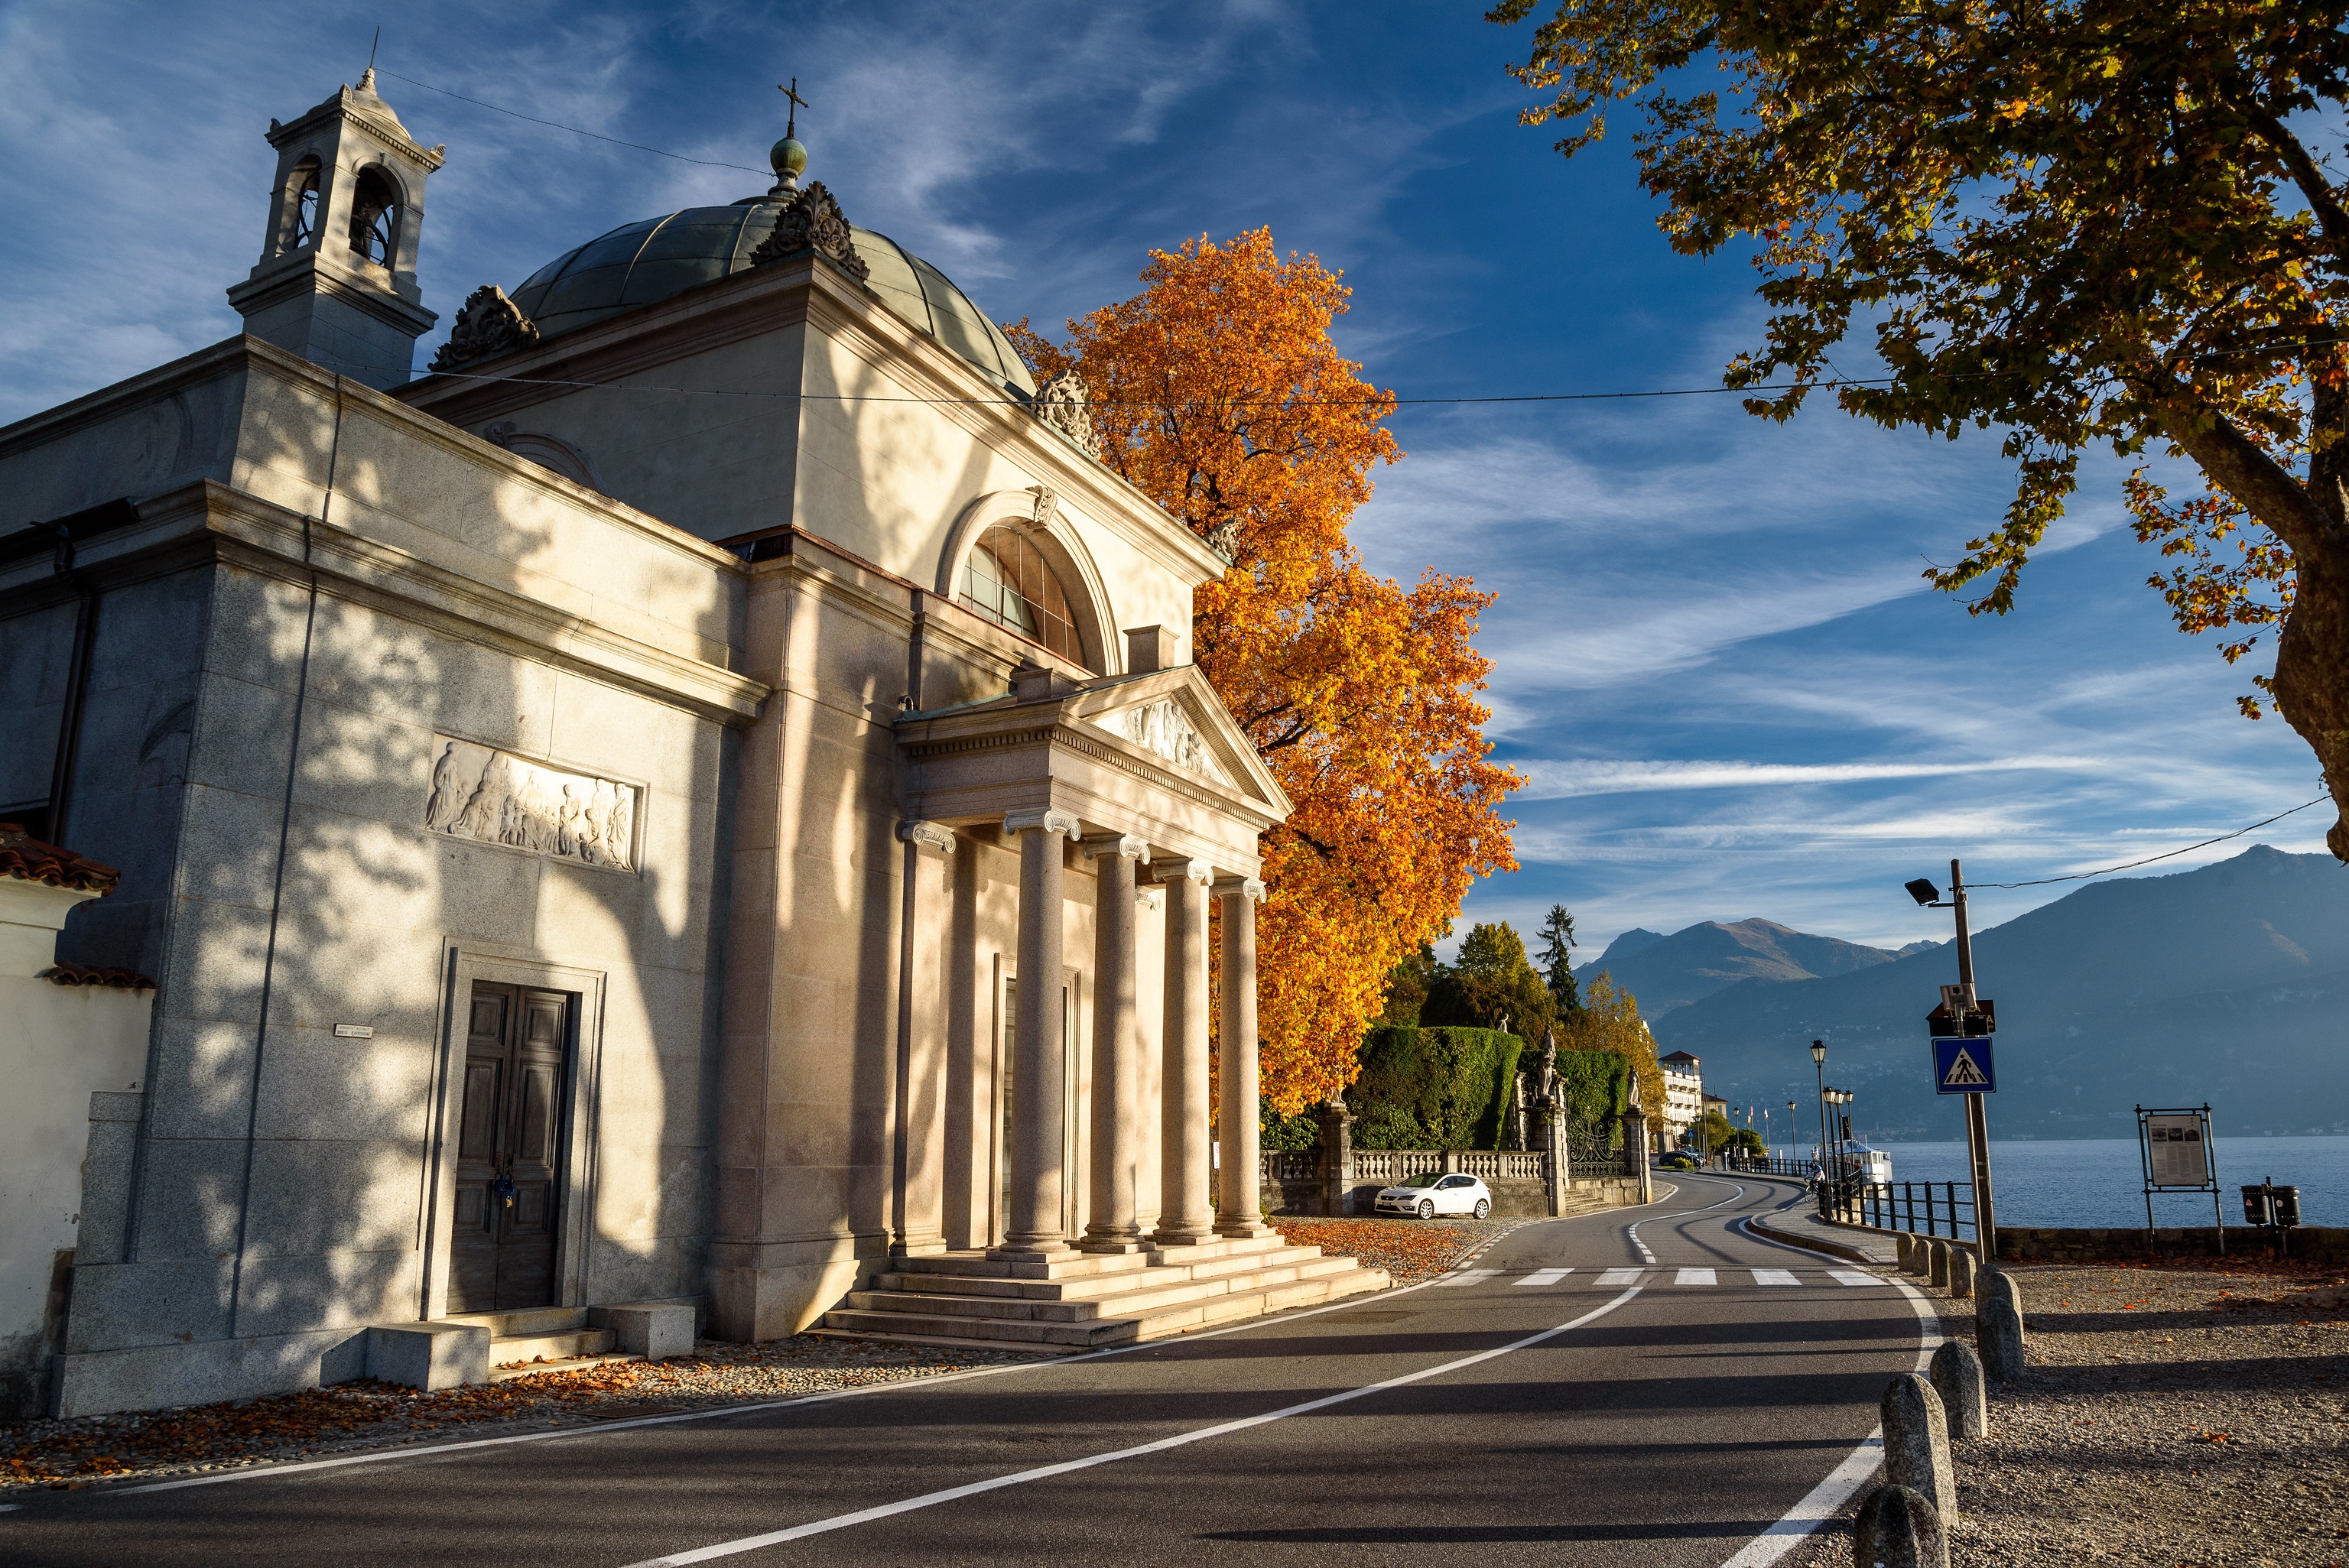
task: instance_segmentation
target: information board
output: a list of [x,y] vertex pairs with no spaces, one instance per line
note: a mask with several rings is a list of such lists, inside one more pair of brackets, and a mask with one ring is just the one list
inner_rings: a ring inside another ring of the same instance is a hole
[[2204,1135],[2204,1119],[2200,1112],[2148,1112],[2145,1118],[2148,1184],[2157,1188],[2208,1188],[2213,1181],[2209,1148]]

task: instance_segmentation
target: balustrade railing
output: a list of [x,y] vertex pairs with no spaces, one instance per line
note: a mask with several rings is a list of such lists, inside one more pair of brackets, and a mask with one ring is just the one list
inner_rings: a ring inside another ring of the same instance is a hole
[[1972,1185],[1970,1181],[1867,1183],[1857,1187],[1845,1209],[1849,1219],[1878,1228],[1968,1240],[1976,1239]]

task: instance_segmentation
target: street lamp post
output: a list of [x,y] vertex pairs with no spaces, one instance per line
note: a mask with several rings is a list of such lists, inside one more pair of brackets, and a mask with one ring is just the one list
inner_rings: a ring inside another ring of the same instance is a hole
[[1786,1104],[1788,1118],[1787,1124],[1789,1130],[1789,1160],[1790,1165],[1797,1160],[1797,1147],[1796,1117],[1797,1102],[1790,1098]]
[[1826,1050],[1823,1040],[1815,1039],[1810,1047],[1816,1078],[1820,1131],[1817,1163],[1821,1171],[1820,1213],[1822,1220],[1828,1217],[1826,1173],[1828,1147],[1826,1115],[1826,1091],[1824,1084],[1823,1067]]
[[[1963,1095],[1972,1184],[1978,1257],[1984,1265],[1994,1265],[1997,1254],[1986,1103],[1982,1094]],[[1965,1033],[1978,1008],[1967,908],[1967,895],[1960,859],[1951,861],[1951,893],[1946,903],[1939,900],[1930,881],[1920,879],[1906,885],[1914,899],[1924,907],[1949,907],[1953,910],[1959,976],[1959,1028]]]

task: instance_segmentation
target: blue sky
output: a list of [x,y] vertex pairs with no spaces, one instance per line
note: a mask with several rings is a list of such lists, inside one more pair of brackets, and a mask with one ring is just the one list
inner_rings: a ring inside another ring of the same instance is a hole
[[[16,418],[232,334],[224,294],[257,256],[272,159],[261,133],[357,78],[380,20],[382,88],[419,139],[449,147],[427,200],[421,279],[444,324],[477,283],[513,285],[559,252],[623,221],[763,190],[763,177],[635,152],[484,110],[397,77],[694,158],[759,168],[783,122],[775,81],[800,77],[812,166],[853,217],[934,260],[994,315],[1048,324],[1131,293],[1148,247],[1257,226],[1345,271],[1357,294],[1340,337],[1374,379],[1408,397],[1706,387],[1757,329],[1752,271],[1735,257],[1688,261],[1667,249],[1618,138],[1568,164],[1513,117],[1527,97],[1503,71],[1525,36],[1482,23],[1480,4],[930,5],[258,6],[7,0],[0,5],[0,421]],[[2281,720],[2243,721],[2231,703],[2251,673],[2173,632],[2117,502],[2118,464],[2103,458],[2012,616],[1975,619],[1917,577],[1996,519],[2009,490],[1993,435],[1950,444],[1863,427],[1824,407],[1777,428],[1719,397],[1403,409],[1394,425],[1405,451],[1356,527],[1371,562],[1406,580],[1432,563],[1499,593],[1485,626],[1499,753],[1533,779],[1513,808],[1523,869],[1472,892],[1465,917],[1533,923],[1553,901],[1572,905],[1592,953],[1619,929],[1754,916],[1883,944],[1948,934],[1942,914],[1913,909],[1898,884],[1962,854],[1975,879],[2023,881],[2137,858],[2242,825],[2317,794],[2315,763]],[[2302,852],[2321,847],[2322,810],[2164,869],[2265,841]],[[2061,894],[2061,887],[1981,895],[1985,925]]]

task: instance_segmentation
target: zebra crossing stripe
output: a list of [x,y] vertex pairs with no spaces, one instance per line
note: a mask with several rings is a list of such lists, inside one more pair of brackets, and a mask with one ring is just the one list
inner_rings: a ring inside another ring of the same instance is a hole
[[1887,1282],[1877,1276],[1857,1271],[1840,1270],[1830,1270],[1830,1276],[1845,1286],[1868,1286],[1881,1285]]
[[1711,1286],[1717,1284],[1716,1270],[1706,1267],[1686,1267],[1679,1270],[1673,1284],[1677,1285],[1693,1285]]
[[1556,1284],[1565,1276],[1575,1271],[1570,1267],[1556,1267],[1538,1270],[1527,1274],[1514,1283],[1519,1286],[1547,1286]]
[[1752,1271],[1754,1284],[1758,1286],[1798,1286],[1801,1283],[1791,1270],[1780,1269],[1755,1269]]
[[1472,1284],[1496,1276],[1501,1271],[1495,1268],[1479,1268],[1461,1271],[1435,1282],[1438,1286],[1457,1286]]
[[1596,1283],[1599,1287],[1604,1289],[1623,1288],[1639,1284],[1644,1271],[1636,1267],[1618,1267],[1607,1270],[1599,1278]]

